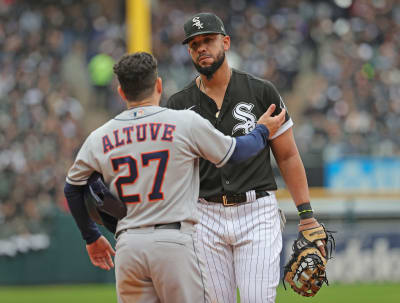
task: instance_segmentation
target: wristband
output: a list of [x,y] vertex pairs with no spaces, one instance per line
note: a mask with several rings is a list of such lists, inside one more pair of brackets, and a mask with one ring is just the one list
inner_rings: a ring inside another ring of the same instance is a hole
[[313,210],[309,202],[305,203],[304,203],[298,206],[297,205],[298,212],[299,217],[300,215],[300,219],[304,219],[313,218]]

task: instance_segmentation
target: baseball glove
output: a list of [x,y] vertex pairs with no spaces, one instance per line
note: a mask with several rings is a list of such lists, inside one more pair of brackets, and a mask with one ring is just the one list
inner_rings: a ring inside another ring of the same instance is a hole
[[[286,290],[285,281],[289,283],[292,289],[299,294],[306,297],[312,297],[317,293],[324,283],[328,285],[328,280],[326,274],[326,270],[327,260],[331,258],[332,252],[335,248],[335,241],[332,235],[333,231],[327,231],[322,223],[319,227],[314,228],[301,231],[292,246],[293,252],[287,264],[285,265],[284,270],[283,284]],[[319,246],[323,246],[326,253],[325,258],[320,251]]]

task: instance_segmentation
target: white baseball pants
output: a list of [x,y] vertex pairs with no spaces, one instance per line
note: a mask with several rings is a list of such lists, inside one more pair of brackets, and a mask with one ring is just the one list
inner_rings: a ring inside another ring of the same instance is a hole
[[237,286],[240,292],[241,303],[275,303],[276,291],[280,277],[280,254],[282,247],[282,236],[277,201],[274,193],[270,191],[270,196],[260,198],[255,201],[237,206],[226,207],[219,203],[208,202],[201,198],[198,204],[198,209],[200,213],[200,222],[196,226],[196,238],[200,252],[203,256],[208,272],[208,280],[212,302],[223,303],[236,303]]

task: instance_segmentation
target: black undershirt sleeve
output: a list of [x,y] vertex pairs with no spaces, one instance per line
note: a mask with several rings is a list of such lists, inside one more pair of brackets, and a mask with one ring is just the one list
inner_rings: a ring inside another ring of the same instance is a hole
[[72,215],[75,220],[84,240],[85,240],[88,245],[96,241],[101,235],[101,233],[96,224],[96,223],[91,220],[86,209],[84,202],[84,186],[71,185],[66,181],[64,188],[64,193],[66,198]]

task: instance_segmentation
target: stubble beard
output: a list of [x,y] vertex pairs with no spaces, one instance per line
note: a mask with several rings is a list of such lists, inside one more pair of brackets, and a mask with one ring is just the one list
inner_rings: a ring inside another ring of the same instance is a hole
[[192,60],[193,64],[198,72],[203,75],[209,80],[213,77],[214,73],[217,71],[224,61],[225,59],[225,52],[223,51],[220,52],[222,53],[219,53],[215,61],[209,66],[203,67],[196,63]]

